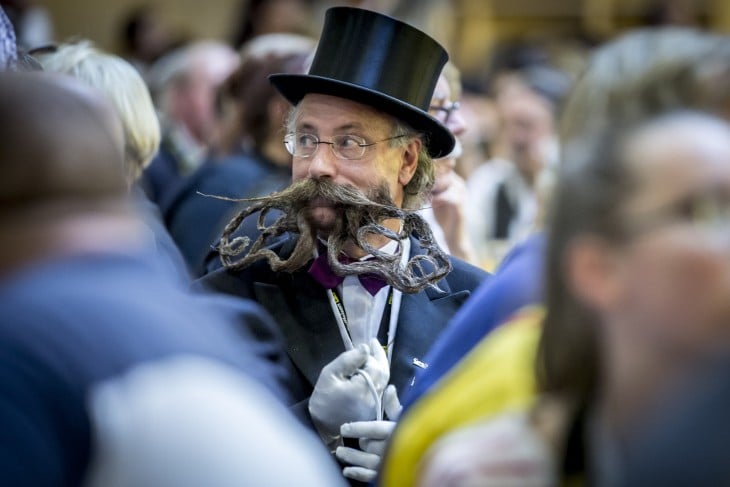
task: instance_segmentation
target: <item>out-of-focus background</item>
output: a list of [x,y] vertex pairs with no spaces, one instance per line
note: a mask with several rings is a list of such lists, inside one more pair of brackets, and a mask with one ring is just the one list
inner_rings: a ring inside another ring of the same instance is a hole
[[[461,191],[466,224],[475,252],[451,250],[462,257],[491,270],[511,247],[533,229],[540,219],[540,186],[543,173],[558,161],[556,126],[564,97],[594,48],[636,27],[687,26],[723,33],[730,32],[730,2],[726,0],[365,0],[348,2],[325,0],[0,0],[15,26],[20,46],[26,49],[76,39],[88,39],[102,49],[126,58],[138,69],[150,87],[161,112],[171,119],[187,117],[158,103],[167,96],[158,93],[175,72],[193,68],[195,58],[171,60],[167,54],[200,41],[217,40],[237,50],[248,41],[264,34],[280,32],[303,34],[315,41],[321,30],[325,9],[338,5],[358,6],[386,13],[410,23],[436,38],[447,50],[458,75],[450,80],[452,101],[460,101],[460,155],[452,167],[455,175],[466,183],[467,191]],[[221,73],[210,72],[208,94],[199,99],[192,95],[190,110],[204,127],[189,124],[184,131],[194,150],[175,150],[188,153],[190,161],[182,175],[196,168],[210,153],[231,153],[244,137],[238,133],[217,139],[212,134],[217,120],[196,113],[211,112],[215,91],[230,71],[225,56],[216,62],[211,51],[201,55]],[[179,185],[164,180],[165,187],[151,192],[151,180],[161,165],[153,163],[143,177],[143,187],[161,208],[168,226],[178,241],[175,228],[187,229],[201,220],[199,216],[175,223],[179,200],[161,193],[180,194]],[[285,172],[289,160],[276,133],[276,145]],[[209,248],[207,240],[198,243],[197,255]],[[184,252],[194,267],[203,257],[194,259]],[[165,155],[165,138],[158,159]],[[162,126],[169,133],[169,119]],[[253,92],[249,80],[245,91]],[[192,194],[203,186],[196,185]]]
[[[278,28],[287,28],[295,24],[314,35],[318,34],[324,9],[332,5],[353,4],[389,12],[422,28],[442,42],[465,75],[476,74],[483,69],[489,54],[498,43],[518,39],[534,40],[552,45],[573,44],[580,41],[593,42],[604,40],[627,28],[645,24],[669,23],[696,24],[718,31],[730,32],[730,2],[723,0],[393,0],[378,0],[362,2],[339,2],[328,0],[270,0],[261,3],[271,4],[272,15],[279,20]],[[74,36],[89,38],[106,50],[123,53],[125,24],[148,9],[154,13],[154,19],[177,43],[192,38],[206,37],[234,42],[244,21],[243,12],[249,0],[156,0],[147,2],[138,0],[45,0],[3,0],[0,4],[9,12],[37,7],[44,8],[50,36],[59,41]]]

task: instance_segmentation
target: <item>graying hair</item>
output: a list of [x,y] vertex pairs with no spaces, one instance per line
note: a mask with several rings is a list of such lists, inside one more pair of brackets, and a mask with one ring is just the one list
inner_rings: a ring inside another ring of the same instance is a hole
[[60,45],[56,51],[36,56],[45,71],[61,73],[72,76],[99,90],[107,96],[114,106],[123,126],[125,142],[125,161],[128,179],[131,183],[138,178],[157,152],[161,137],[159,122],[147,86],[138,71],[127,61],[117,56],[106,53],[94,47],[91,41],[83,41]]

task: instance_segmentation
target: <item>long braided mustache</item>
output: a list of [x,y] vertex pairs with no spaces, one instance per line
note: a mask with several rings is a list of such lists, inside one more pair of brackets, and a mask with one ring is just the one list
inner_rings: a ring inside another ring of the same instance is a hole
[[[277,272],[295,272],[311,260],[317,240],[317,232],[309,220],[309,202],[316,198],[323,198],[332,203],[340,214],[327,239],[328,260],[333,271],[339,275],[375,274],[381,277],[391,286],[405,293],[415,293],[435,284],[452,270],[448,257],[436,243],[428,223],[415,212],[399,208],[393,204],[386,184],[376,189],[368,197],[352,186],[337,185],[325,180],[306,179],[294,183],[284,190],[266,196],[241,200],[253,203],[237,214],[224,229],[218,249],[222,263],[228,270],[240,270],[261,259],[267,259],[271,269]],[[397,241],[414,234],[426,254],[413,256],[403,267],[401,261],[403,246],[394,254],[383,253],[368,243],[369,238],[379,235]],[[284,260],[265,246],[270,240],[287,232],[298,233],[300,236],[291,255]],[[260,212],[257,223],[261,235],[251,244],[249,237],[232,237],[245,218],[256,212]],[[374,259],[344,263],[338,259],[348,241],[354,242]],[[379,223],[392,217],[402,221],[401,231],[396,233]],[[275,209],[284,213],[270,226],[265,225],[266,214]],[[249,250],[241,257],[250,245]]]

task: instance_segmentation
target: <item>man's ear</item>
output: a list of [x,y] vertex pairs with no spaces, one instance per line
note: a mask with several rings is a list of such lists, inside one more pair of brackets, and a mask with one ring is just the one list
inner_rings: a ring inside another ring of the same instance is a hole
[[573,294],[581,301],[590,307],[600,311],[604,311],[612,309],[619,303],[621,288],[620,260],[616,249],[603,239],[592,236],[582,236],[572,242],[565,251],[565,270],[567,283]]
[[416,171],[418,163],[418,156],[422,146],[422,142],[418,137],[413,137],[406,146],[402,147],[402,157],[401,166],[398,175],[398,181],[400,185],[404,187],[409,183]]

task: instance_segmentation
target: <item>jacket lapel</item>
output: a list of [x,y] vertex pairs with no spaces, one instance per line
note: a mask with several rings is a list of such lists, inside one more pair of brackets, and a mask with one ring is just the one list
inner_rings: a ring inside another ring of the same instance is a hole
[[[437,283],[438,289],[430,287],[419,293],[413,294],[403,294],[399,314],[391,366],[391,383],[395,385],[400,397],[412,384],[413,379],[417,371],[426,366],[422,361],[438,336],[464,302],[471,294],[467,291],[452,292],[448,284],[447,277]],[[425,253],[415,239],[411,238],[411,256]]]

